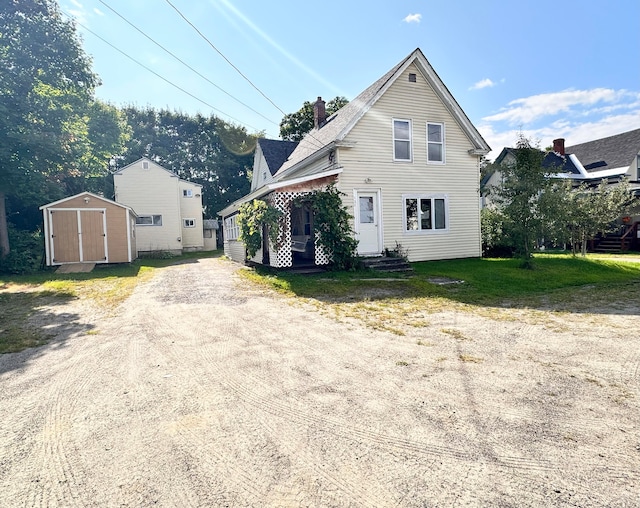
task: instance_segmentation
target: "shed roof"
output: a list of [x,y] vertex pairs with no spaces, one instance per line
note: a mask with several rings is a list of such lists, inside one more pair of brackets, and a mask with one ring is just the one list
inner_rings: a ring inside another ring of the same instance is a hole
[[86,191],[43,205],[39,207],[40,210],[61,204],[79,197],[86,196],[95,199],[103,201],[109,204],[117,206],[128,210],[135,215],[136,215],[132,208],[117,202],[90,192]]

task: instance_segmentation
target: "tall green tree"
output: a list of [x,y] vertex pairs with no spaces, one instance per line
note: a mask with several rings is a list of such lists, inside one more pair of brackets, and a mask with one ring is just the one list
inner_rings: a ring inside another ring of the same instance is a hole
[[213,115],[209,116],[198,115],[192,116],[170,110],[140,109],[133,107],[126,107],[123,112],[132,131],[125,154],[120,162],[120,166],[133,162],[142,157],[146,157],[174,172],[184,179],[203,185],[203,201],[205,217],[216,217],[216,213],[232,202],[249,192],[250,186],[248,175],[252,164],[257,135],[248,134],[244,128],[227,123]]
[[[114,108],[95,101],[93,93],[99,78],[91,71],[90,60],[83,51],[73,23],[63,19],[55,0],[4,0],[0,5],[0,252],[0,260],[10,253],[8,225],[16,215],[33,217],[38,205],[65,196],[69,190],[85,186],[84,175],[105,174],[109,157],[122,149],[123,133],[119,130],[124,124]],[[23,227],[36,227],[23,221]]]
[[509,238],[517,253],[523,260],[523,266],[532,268],[532,254],[537,240],[543,236],[546,220],[554,212],[547,207],[550,203],[540,198],[553,183],[548,177],[548,169],[543,168],[542,163],[545,154],[528,139],[521,134],[516,142],[515,162],[501,168],[503,175],[503,184],[494,190],[495,199],[499,206],[501,215],[503,219],[502,231]]
[[[280,124],[280,135],[283,140],[288,141],[299,141],[309,132],[314,128],[314,102],[305,101],[300,109],[296,112],[285,115]],[[343,96],[338,96],[326,103],[325,109],[328,117],[350,102]]]

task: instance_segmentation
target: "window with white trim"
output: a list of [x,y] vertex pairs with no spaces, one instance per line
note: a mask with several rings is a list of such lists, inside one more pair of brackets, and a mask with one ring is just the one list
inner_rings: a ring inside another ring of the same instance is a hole
[[412,161],[412,145],[411,141],[412,137],[411,130],[411,121],[402,119],[393,119],[393,145],[394,161]]
[[237,240],[239,236],[239,226],[237,222],[237,215],[225,218],[224,224],[224,228],[225,238],[228,240]]
[[189,198],[193,197],[193,190],[191,189],[183,189],[183,197],[187,197]]
[[443,195],[403,195],[403,205],[404,229],[406,233],[414,233],[434,231],[442,231],[447,229],[447,198]]
[[136,218],[136,225],[143,226],[162,226],[162,215],[141,215]]
[[186,228],[195,228],[196,224],[196,220],[194,219],[188,218],[183,220],[183,226]]
[[445,129],[443,123],[427,123],[427,163],[434,163],[445,164]]

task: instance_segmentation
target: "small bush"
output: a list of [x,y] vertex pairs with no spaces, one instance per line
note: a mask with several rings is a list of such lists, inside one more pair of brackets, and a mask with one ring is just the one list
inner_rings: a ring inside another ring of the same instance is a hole
[[8,256],[0,260],[0,273],[17,274],[31,273],[37,271],[41,268],[43,259],[44,251],[43,236],[40,231],[32,232],[17,229],[9,225],[9,240],[11,249]]

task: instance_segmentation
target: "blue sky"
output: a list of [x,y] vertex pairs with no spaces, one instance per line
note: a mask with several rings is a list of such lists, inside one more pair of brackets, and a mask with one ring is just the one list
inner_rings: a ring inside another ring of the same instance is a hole
[[[85,51],[93,58],[94,69],[103,81],[96,96],[118,106],[130,104],[214,115],[245,126],[251,132],[266,130],[267,137],[277,138],[282,114],[297,111],[305,101],[321,96],[326,100],[342,94],[350,100],[419,46],[450,91],[493,149],[491,159],[505,146],[513,146],[519,131],[546,147],[557,137],[564,137],[568,146],[640,127],[640,0],[611,0],[605,3],[592,0],[451,0],[447,1],[407,0],[348,1],[252,0],[58,0],[62,9],[92,32],[79,27]],[[144,36],[141,31],[179,58],[186,66]],[[147,67],[150,71],[128,59],[112,45]]]

